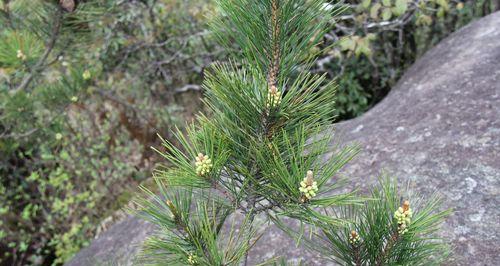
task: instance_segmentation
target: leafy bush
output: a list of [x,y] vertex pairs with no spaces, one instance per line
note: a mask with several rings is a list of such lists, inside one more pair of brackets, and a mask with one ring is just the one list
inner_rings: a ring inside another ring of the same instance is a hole
[[156,141],[156,134],[177,125],[180,120],[189,118],[197,110],[198,100],[186,100],[184,95],[197,99],[202,68],[218,54],[205,35],[202,15],[211,5],[200,0],[184,1],[49,1],[2,0],[0,6],[0,189],[0,263],[10,265],[62,264],[95,236],[99,222],[124,205],[130,198],[130,193],[146,177],[156,160],[148,147]]

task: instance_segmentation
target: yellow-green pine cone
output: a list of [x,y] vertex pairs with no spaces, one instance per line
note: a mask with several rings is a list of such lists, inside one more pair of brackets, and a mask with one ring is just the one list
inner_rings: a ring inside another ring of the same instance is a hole
[[212,162],[208,155],[204,155],[203,153],[199,153],[197,157],[195,159],[197,160],[195,161],[196,171],[197,175],[202,176],[203,176],[209,173],[211,170],[213,166]]
[[360,238],[357,232],[353,230],[352,229],[351,234],[349,238],[349,243],[353,245],[355,245],[359,243],[360,239]]
[[272,85],[269,90],[268,92],[267,107],[270,108],[278,106],[281,102],[281,92],[275,87],[277,86]]
[[188,259],[187,259],[189,264],[191,265],[195,265],[197,263],[196,258],[196,256],[192,254],[189,254]]
[[89,80],[91,78],[91,74],[89,70],[85,70],[82,75],[83,79],[85,80]]
[[402,206],[398,208],[394,214],[394,218],[397,220],[398,226],[398,231],[401,235],[402,234],[406,233],[411,222],[412,212],[409,201],[405,201]]
[[27,56],[21,51],[23,50],[17,50],[17,58],[23,60],[21,61],[25,61],[27,58]]
[[310,199],[315,196],[316,196],[316,192],[318,191],[317,182],[313,180],[313,173],[312,171],[308,171],[306,176],[300,183],[299,191],[303,194],[303,196],[309,200]]

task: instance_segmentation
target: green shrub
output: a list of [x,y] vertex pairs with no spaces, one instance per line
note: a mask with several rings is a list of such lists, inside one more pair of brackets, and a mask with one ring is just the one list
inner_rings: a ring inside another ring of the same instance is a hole
[[205,35],[203,17],[210,4],[200,0],[138,1],[53,1],[1,0],[0,8],[0,193],[0,263],[8,265],[40,265],[61,264],[69,259],[95,236],[100,222],[127,203],[138,184],[145,179],[155,160],[149,147],[155,142],[157,133],[166,131],[197,110],[197,100],[184,107],[183,93],[197,98],[202,69],[219,53]]

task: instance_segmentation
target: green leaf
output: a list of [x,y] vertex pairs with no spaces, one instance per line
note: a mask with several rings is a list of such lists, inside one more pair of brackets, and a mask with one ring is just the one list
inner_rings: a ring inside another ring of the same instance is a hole
[[386,7],[390,7],[391,5],[391,0],[382,0],[382,4]]
[[446,12],[444,8],[443,7],[439,7],[437,12],[436,15],[438,18],[443,18],[445,16]]
[[433,20],[430,16],[422,14],[423,15],[418,16],[416,23],[419,26],[429,26],[431,25]]
[[440,7],[444,9],[444,11],[448,11],[449,9],[449,1],[447,0],[436,0],[436,2]]
[[408,6],[408,4],[407,0],[396,0],[395,5],[392,9],[393,14],[396,16],[400,16],[404,14],[407,10]]
[[355,40],[351,37],[345,37],[347,38],[343,38],[339,43],[340,47],[342,51],[354,51],[356,44]]
[[382,12],[382,19],[385,21],[389,20],[389,18],[390,20],[392,16],[392,12],[390,8],[384,8]]
[[357,47],[356,50],[356,55],[358,56],[362,54],[367,55],[365,56],[370,57],[372,53],[371,48],[370,50],[369,42],[366,40],[362,40],[364,41],[359,42]]
[[361,4],[361,5],[364,9],[368,9],[369,8],[371,4],[371,0],[363,0]]
[[382,7],[380,3],[375,3],[377,4],[373,5],[370,11],[370,16],[372,19],[376,19],[378,18],[378,14],[381,7]]
[[372,33],[370,33],[365,37],[368,41],[372,41],[376,39],[376,34]]

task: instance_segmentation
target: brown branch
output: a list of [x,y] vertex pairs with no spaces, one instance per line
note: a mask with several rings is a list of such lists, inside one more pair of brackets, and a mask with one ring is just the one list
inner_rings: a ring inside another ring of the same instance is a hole
[[394,245],[395,245],[399,238],[399,234],[397,230],[396,231],[392,233],[390,237],[382,251],[380,255],[377,259],[376,265],[380,266],[385,264],[385,260],[388,254],[391,250]]
[[359,246],[355,246],[357,247],[353,247],[354,251],[354,261],[356,266],[362,266],[360,254]]
[[271,26],[270,31],[271,31],[270,35],[271,39],[271,56],[269,59],[270,61],[268,77],[268,83],[270,89],[276,86],[277,78],[279,73],[280,57],[280,51],[281,53],[279,38],[280,34],[279,15],[279,9],[278,0],[273,0],[271,3]]
[[1,134],[0,135],[0,139],[14,138],[17,139],[28,137],[38,131],[41,128],[34,128],[22,133],[8,133],[4,132]]
[[195,84],[187,84],[182,87],[174,89],[175,93],[183,93],[189,91],[200,91],[202,90],[202,86]]

